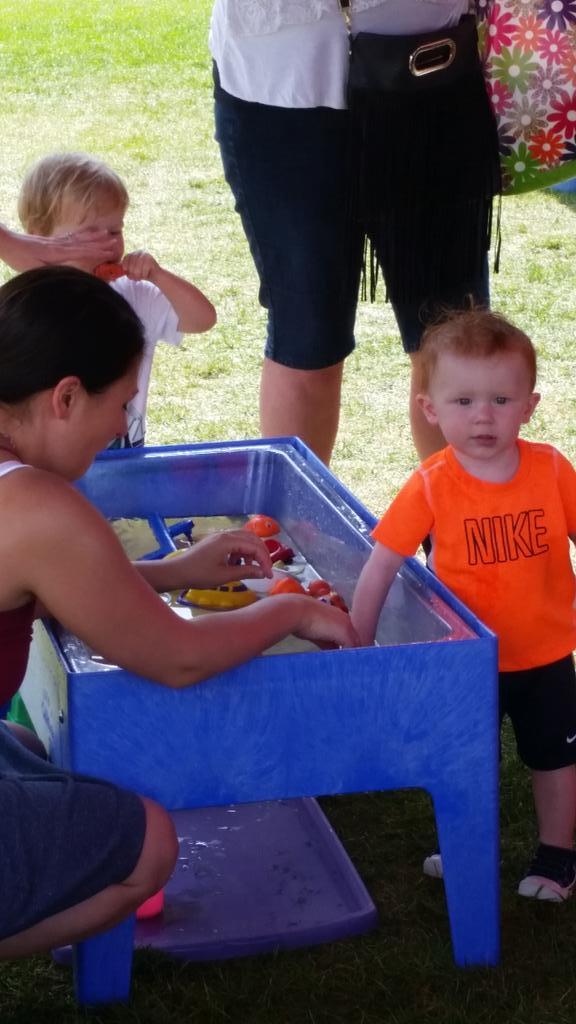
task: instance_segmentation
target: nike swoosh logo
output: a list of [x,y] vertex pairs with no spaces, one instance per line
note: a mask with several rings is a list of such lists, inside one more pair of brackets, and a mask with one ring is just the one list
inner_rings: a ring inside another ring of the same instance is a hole
[[574,735],[566,737],[566,741],[568,744],[572,744],[575,740],[576,742],[576,734],[574,734]]

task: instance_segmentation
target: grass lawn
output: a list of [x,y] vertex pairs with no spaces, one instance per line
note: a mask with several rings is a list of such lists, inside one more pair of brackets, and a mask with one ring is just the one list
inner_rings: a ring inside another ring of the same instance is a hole
[[[183,352],[159,349],[150,400],[148,439],[151,444],[258,436],[258,382],[265,318],[257,303],[257,282],[221,171],[212,131],[209,58],[206,43],[210,0],[82,0],[3,0],[0,9],[0,72],[2,79],[0,174],[0,218],[16,227],[16,196],[23,171],[37,157],[53,149],[83,149],[106,158],[126,179],[132,198],[127,224],[128,247],[147,247],[161,262],[193,279],[212,299],[220,312],[218,326],[205,337],[187,340]],[[517,764],[506,732],[502,776],[503,957],[498,969],[461,971],[453,967],[442,887],[421,877],[421,860],[434,846],[433,819],[428,799],[421,793],[378,794],[329,800],[324,803],[381,910],[381,928],[366,937],[309,950],[218,964],[177,964],[148,953],[136,956],[133,1000],[128,1007],[112,1007],[91,1015],[94,1022],[228,1022],[232,1024],[448,1024],[496,1022],[519,1024],[573,1024],[576,1013],[576,921],[574,905],[546,906],[519,900],[513,893],[535,836],[527,775]],[[540,355],[540,389],[544,397],[526,436],[548,439],[576,461],[573,374],[575,231],[576,198],[549,192],[503,201],[503,267],[493,283],[493,304],[534,335]],[[341,427],[333,470],[377,514],[414,464],[406,414],[408,373],[390,310],[381,302],[358,312],[358,348],[347,364]],[[83,1020],[72,999],[69,975],[41,956],[26,962],[0,965],[0,1020],[7,1022],[69,1022]]]

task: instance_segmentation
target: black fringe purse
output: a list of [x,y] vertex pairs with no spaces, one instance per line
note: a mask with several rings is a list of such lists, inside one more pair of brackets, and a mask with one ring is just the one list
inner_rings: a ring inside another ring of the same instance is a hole
[[479,56],[475,17],[465,15],[455,28],[417,36],[390,36],[367,33],[350,34],[350,0],[339,0],[351,39],[348,91],[351,139],[351,217],[362,225],[366,239],[364,287],[368,268],[370,298],[374,299],[379,263],[383,269],[388,297],[394,302],[420,303],[422,307],[449,302],[452,295],[463,296],[482,272],[491,239],[493,198],[502,191],[496,122],[488,97]]

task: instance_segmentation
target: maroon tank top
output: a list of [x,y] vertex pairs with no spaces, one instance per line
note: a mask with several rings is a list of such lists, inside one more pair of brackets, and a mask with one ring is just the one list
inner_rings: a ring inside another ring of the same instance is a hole
[[[4,704],[16,693],[25,674],[30,648],[35,608],[35,601],[32,600],[23,606],[0,613],[0,704]],[[15,470],[27,467],[18,460],[0,463],[0,478]]]
[[31,641],[35,607],[33,600],[22,606],[8,611],[0,612],[0,704],[6,703],[17,691],[25,674]]

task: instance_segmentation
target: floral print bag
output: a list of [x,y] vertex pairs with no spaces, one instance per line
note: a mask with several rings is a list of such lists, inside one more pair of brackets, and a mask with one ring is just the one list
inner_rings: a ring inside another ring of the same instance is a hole
[[524,192],[548,186],[576,176],[576,0],[476,0],[479,38],[486,79],[498,125],[504,190],[507,194]]

